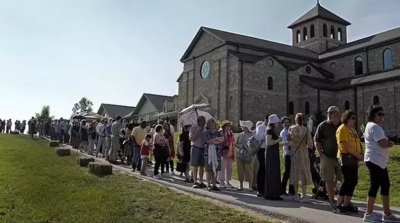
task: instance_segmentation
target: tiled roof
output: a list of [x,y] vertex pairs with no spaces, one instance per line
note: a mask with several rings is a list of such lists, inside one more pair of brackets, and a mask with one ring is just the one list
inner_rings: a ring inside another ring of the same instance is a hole
[[188,48],[185,52],[181,59],[181,63],[187,58],[192,50],[195,46],[198,40],[204,32],[206,32],[214,36],[225,44],[236,45],[251,47],[262,49],[271,53],[279,54],[280,53],[288,55],[311,59],[318,59],[318,54],[309,50],[297,47],[275,42],[248,36],[219,30],[206,27],[201,27],[199,31]]
[[331,12],[323,7],[318,3],[317,5],[298,19],[287,27],[289,28],[293,28],[303,23],[307,22],[316,18],[322,18],[331,21],[346,25],[350,25],[350,23],[342,18]]

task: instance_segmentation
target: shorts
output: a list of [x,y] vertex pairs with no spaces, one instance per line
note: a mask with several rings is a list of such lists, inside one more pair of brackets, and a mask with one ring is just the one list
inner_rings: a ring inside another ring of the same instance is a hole
[[192,166],[197,166],[204,167],[205,165],[204,148],[200,148],[195,146],[192,146],[191,149],[191,160],[190,162]]
[[321,155],[320,159],[321,177],[323,181],[332,181],[336,180],[338,181],[342,181],[342,176],[341,167],[337,159],[335,158],[330,158],[325,155]]

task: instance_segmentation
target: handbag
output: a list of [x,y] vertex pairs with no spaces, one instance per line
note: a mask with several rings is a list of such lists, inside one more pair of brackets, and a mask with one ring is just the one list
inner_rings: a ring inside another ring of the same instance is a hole
[[179,161],[177,162],[176,171],[178,172],[182,172],[182,173],[186,172],[187,168],[187,163],[181,162],[183,161]]
[[358,165],[358,159],[354,156],[352,154],[346,153],[342,153],[341,155],[341,159],[340,159],[342,167],[343,166],[351,166]]

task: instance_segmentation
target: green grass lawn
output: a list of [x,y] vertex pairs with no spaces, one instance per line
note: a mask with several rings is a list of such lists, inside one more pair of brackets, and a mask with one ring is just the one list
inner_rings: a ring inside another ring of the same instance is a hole
[[76,155],[60,158],[55,155],[54,149],[48,148],[45,141],[31,139],[21,136],[0,135],[0,222],[135,222],[266,222],[265,220],[226,206],[218,205],[205,200],[178,193],[159,185],[122,174],[115,174],[102,178],[89,174],[86,168],[82,168],[76,165]]

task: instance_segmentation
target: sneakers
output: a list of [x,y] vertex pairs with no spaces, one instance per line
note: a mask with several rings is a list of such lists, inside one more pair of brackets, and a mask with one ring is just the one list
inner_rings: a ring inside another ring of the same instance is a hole
[[196,189],[199,188],[200,188],[198,183],[197,182],[191,187]]
[[201,183],[197,186],[199,186],[199,188],[206,188],[207,186],[203,183]]
[[382,216],[382,220],[383,222],[392,223],[400,223],[400,219],[395,216],[392,214],[388,216],[387,217],[384,213]]
[[366,222],[370,222],[374,223],[377,222],[381,222],[383,218],[382,215],[378,214],[373,212],[373,213],[368,214],[366,213],[364,214],[363,221]]

